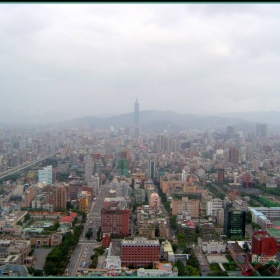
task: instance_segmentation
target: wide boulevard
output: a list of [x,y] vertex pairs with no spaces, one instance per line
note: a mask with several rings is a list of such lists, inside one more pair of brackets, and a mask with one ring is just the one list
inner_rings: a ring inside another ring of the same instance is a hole
[[[98,230],[101,225],[101,209],[102,209],[105,196],[107,195],[110,189],[110,184],[108,179],[105,184],[101,185],[100,189],[95,201],[93,201],[92,205],[87,217],[86,223],[84,224],[84,228],[79,241],[71,257],[70,263],[69,263],[65,272],[65,275],[72,276],[76,276],[77,270],[82,268],[87,269],[89,265],[90,261],[90,257],[94,254],[94,248],[101,247],[101,242],[96,242],[97,234]],[[90,227],[93,232],[93,236],[89,240],[84,236]],[[87,263],[84,265],[82,264]]]

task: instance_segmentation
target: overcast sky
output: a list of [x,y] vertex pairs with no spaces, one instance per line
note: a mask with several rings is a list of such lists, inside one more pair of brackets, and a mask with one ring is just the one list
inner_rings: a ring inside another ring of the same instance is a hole
[[280,100],[280,4],[95,4],[0,4],[0,72],[1,122],[14,118],[21,119],[35,117],[39,121],[66,119],[85,116],[115,115],[133,111],[136,96],[140,104],[140,111],[152,109],[182,113],[203,114],[214,114],[226,112],[262,111],[279,110]]

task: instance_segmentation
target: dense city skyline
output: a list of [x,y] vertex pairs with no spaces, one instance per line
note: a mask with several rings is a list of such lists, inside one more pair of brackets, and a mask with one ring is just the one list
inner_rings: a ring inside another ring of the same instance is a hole
[[[221,126],[221,118],[201,117],[200,124],[207,123],[206,131],[193,126],[194,118],[191,114],[185,119],[170,116],[168,122],[163,123],[144,113],[140,114],[141,103],[135,98],[134,113],[128,114],[114,123],[97,121],[98,127],[91,122],[73,122],[52,128],[44,126],[7,126],[0,129],[0,243],[3,255],[0,261],[0,268],[5,276],[131,276],[155,276],[160,277],[175,276],[277,276],[279,271],[280,227],[280,147],[280,138],[271,125],[264,123],[250,123],[251,128],[231,123],[235,119],[223,118],[227,127]],[[188,129],[179,126],[187,123]],[[148,121],[150,126],[141,125]],[[217,132],[213,127],[215,119]]]
[[215,114],[231,112],[266,111],[278,111],[279,96],[277,91],[279,87],[279,80],[277,76],[279,65],[279,5],[270,4],[85,4],[2,4],[0,8],[0,59],[3,69],[0,73],[0,86],[2,111],[0,115],[2,122],[22,121],[43,123],[86,116],[109,116],[131,112],[129,104],[133,104],[136,95],[141,102],[141,110],[149,110],[174,111],[181,114]]

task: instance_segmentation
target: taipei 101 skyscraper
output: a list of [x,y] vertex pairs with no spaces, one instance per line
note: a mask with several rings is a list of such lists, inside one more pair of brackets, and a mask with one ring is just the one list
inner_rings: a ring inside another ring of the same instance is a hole
[[134,107],[134,111],[135,127],[135,138],[137,138],[138,140],[139,136],[139,104],[137,99],[136,97],[136,101]]

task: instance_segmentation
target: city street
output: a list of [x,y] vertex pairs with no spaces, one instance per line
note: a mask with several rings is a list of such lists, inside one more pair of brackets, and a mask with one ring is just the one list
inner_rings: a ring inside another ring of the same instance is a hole
[[251,238],[253,234],[254,231],[252,227],[252,224],[247,224],[245,228],[246,229],[246,233],[247,231],[250,237]]
[[[108,179],[105,184],[101,186],[98,194],[95,201],[93,201],[91,208],[87,216],[86,222],[84,225],[84,229],[80,237],[80,240],[73,253],[70,261],[64,274],[70,276],[75,276],[77,269],[84,268],[88,268],[90,262],[90,258],[94,253],[94,248],[101,247],[101,242],[96,241],[97,236],[97,232],[101,224],[101,209],[102,209],[105,196],[107,195],[110,189],[110,183]],[[90,227],[93,231],[93,237],[91,237],[89,241],[85,236]],[[83,264],[85,261],[87,265],[83,266]]]

